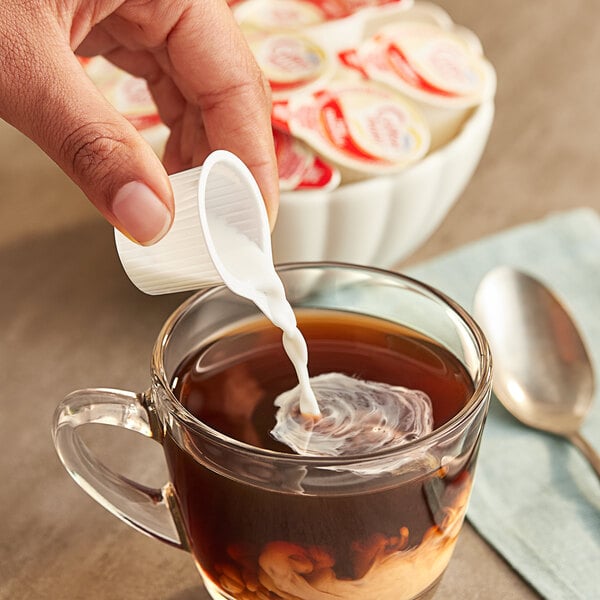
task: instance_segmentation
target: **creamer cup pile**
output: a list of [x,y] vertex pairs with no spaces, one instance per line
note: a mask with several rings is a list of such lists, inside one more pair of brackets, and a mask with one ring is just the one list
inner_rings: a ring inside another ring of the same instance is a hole
[[[496,88],[495,73],[474,33],[454,23],[443,9],[432,3],[406,0],[230,0],[231,9],[272,89],[273,105],[272,121],[282,191],[314,189],[331,190],[341,184],[403,170],[452,140],[477,106],[493,98]],[[141,132],[160,154],[169,132],[160,120],[144,81],[127,75],[101,58],[84,59],[85,69],[104,94]]]

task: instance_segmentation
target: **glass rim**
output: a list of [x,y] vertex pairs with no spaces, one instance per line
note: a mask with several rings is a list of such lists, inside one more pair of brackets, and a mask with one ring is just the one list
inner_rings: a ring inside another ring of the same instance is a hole
[[173,392],[164,365],[164,352],[177,325],[195,305],[226,289],[223,283],[195,293],[178,306],[165,321],[154,345],[152,356],[153,375],[157,377],[166,395],[162,395],[161,401],[168,400],[168,412],[185,427],[223,448],[257,458],[261,457],[274,462],[317,467],[341,466],[359,463],[364,464],[411,453],[416,449],[428,447],[458,429],[476,413],[485,402],[491,389],[492,369],[491,351],[483,332],[468,312],[455,301],[435,288],[415,278],[399,273],[379,268],[331,261],[323,262],[295,262],[276,265],[277,272],[297,271],[303,269],[339,269],[381,275],[403,281],[426,292],[445,305],[457,316],[474,340],[479,360],[479,373],[473,392],[463,408],[447,422],[425,435],[405,444],[371,453],[339,456],[308,456],[261,448],[236,439],[208,426],[186,409]]

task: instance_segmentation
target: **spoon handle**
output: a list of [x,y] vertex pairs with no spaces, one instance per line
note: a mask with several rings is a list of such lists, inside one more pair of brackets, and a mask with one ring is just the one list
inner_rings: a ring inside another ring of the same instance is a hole
[[600,456],[596,451],[579,432],[576,432],[567,436],[567,437],[581,452],[589,462],[600,480]]

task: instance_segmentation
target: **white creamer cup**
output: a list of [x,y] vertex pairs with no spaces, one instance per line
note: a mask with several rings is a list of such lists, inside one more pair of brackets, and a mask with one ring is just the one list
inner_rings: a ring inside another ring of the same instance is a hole
[[227,229],[252,241],[272,264],[272,254],[269,224],[265,205],[257,184],[249,170],[240,159],[230,152],[219,150],[209,155],[202,166],[169,176],[175,200],[175,215],[171,229],[160,241],[151,246],[140,246],[115,229],[116,246],[123,267],[131,281],[143,292],[154,295],[194,290],[222,283],[224,278],[236,293],[250,292],[251,282],[247,282],[231,262],[220,260],[219,256],[233,256],[235,249],[222,247],[231,243],[231,235],[228,240],[221,239],[222,225],[228,225]]

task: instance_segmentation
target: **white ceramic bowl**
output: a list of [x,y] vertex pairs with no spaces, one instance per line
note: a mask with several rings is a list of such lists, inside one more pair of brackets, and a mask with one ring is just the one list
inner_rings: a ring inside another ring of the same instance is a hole
[[479,162],[488,138],[494,115],[494,101],[488,101],[477,108],[453,140],[414,165],[395,175],[378,177],[342,186],[332,191],[299,191],[282,193],[278,218],[272,238],[275,263],[301,261],[337,261],[389,268],[406,258],[430,237],[464,190]]

